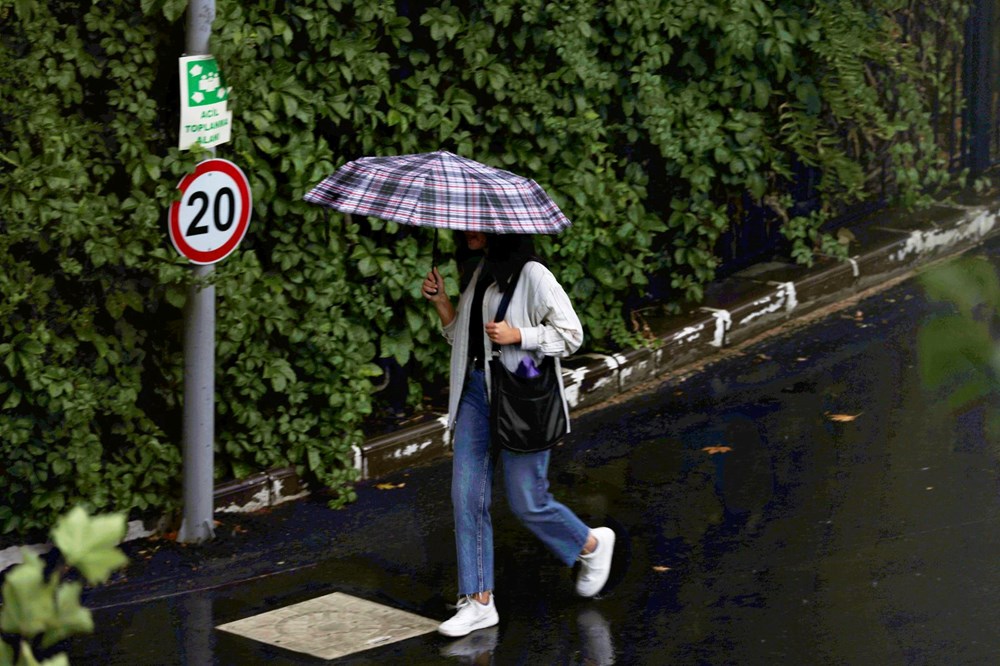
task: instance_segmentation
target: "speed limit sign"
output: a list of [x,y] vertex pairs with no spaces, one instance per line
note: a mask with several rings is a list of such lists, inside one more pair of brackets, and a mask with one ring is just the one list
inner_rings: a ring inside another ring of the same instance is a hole
[[249,183],[243,172],[233,163],[223,159],[214,158],[200,162],[192,173],[184,177],[178,186],[183,196],[171,206],[168,226],[170,239],[176,250],[191,262],[202,265],[216,263],[233,252],[247,231],[252,205]]

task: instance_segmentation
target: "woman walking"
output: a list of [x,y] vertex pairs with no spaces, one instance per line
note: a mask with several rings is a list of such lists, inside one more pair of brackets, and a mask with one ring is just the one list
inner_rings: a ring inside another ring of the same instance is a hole
[[[457,552],[459,601],[456,614],[439,626],[439,633],[457,638],[499,623],[493,592],[493,537],[490,513],[494,469],[498,460],[502,468],[508,502],[515,516],[569,567],[579,559],[581,567],[576,583],[576,593],[587,598],[598,594],[608,579],[616,534],[608,527],[589,528],[569,509],[549,494],[547,472],[551,452],[519,453],[503,450],[496,456],[490,443],[488,355],[494,344],[501,349],[501,362],[512,372],[527,358],[538,367],[547,355],[555,364],[562,404],[569,420],[558,360],[576,351],[583,342],[582,326],[562,286],[536,256],[530,235],[489,235],[477,232],[464,232],[468,250],[486,253],[454,308],[435,266],[421,285],[424,297],[434,305],[452,348],[448,425],[454,432],[452,490]],[[504,322],[493,322],[493,316],[507,290],[514,289]]]

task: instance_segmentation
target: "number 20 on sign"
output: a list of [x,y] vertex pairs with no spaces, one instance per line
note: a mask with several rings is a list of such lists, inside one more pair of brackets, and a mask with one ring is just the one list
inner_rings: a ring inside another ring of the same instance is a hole
[[197,163],[194,172],[184,177],[177,187],[183,196],[171,206],[168,225],[170,239],[176,250],[192,263],[205,265],[218,262],[234,251],[247,231],[252,205],[249,183],[243,172],[234,164],[226,160],[214,158]]

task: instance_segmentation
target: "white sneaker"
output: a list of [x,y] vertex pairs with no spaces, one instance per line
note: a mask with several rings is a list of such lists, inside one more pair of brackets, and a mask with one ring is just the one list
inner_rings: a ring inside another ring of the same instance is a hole
[[439,625],[438,632],[449,637],[458,637],[465,636],[474,631],[496,625],[499,621],[498,615],[495,605],[494,595],[491,594],[488,604],[483,604],[475,600],[470,596],[465,596],[458,602],[456,615]]
[[616,536],[612,529],[605,527],[599,527],[590,532],[599,543],[592,553],[579,556],[581,567],[576,582],[576,593],[583,597],[592,597],[598,594],[607,582],[610,572]]

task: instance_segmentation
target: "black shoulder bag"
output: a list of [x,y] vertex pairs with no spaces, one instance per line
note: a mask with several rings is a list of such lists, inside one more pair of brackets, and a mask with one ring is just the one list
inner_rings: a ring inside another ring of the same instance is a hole
[[[515,452],[528,453],[546,450],[559,442],[567,432],[568,424],[560,392],[554,360],[546,356],[538,369],[529,377],[510,371],[501,363],[499,347],[491,344],[492,350],[490,363],[491,377],[490,421],[492,445]],[[513,276],[497,311],[494,322],[502,322],[522,271],[518,270]]]

